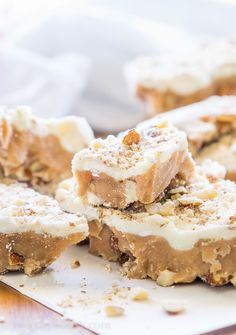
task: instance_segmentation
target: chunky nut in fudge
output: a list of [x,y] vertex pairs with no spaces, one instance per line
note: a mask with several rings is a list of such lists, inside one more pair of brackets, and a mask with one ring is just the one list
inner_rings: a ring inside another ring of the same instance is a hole
[[236,286],[236,186],[233,182],[222,179],[222,170],[218,164],[208,162],[201,168],[197,167],[194,177],[189,181],[178,180],[168,191],[162,200],[151,203],[138,208],[131,206],[127,209],[123,210],[92,206],[85,202],[83,198],[76,195],[75,184],[72,179],[65,181],[59,186],[56,196],[61,208],[68,212],[74,213],[81,211],[89,220],[90,252],[112,261],[119,261],[122,265],[125,274],[131,278],[151,278],[161,285],[166,286],[176,283],[188,283],[193,281],[198,277],[208,284],[215,286],[223,285],[229,282]]
[[161,119],[156,124],[141,130],[133,129],[117,137],[113,136],[109,136],[104,140],[100,139],[93,141],[88,149],[85,149],[75,155],[72,163],[74,176],[77,182],[77,187],[78,195],[86,198],[89,203],[96,205],[103,205],[107,207],[124,208],[135,202],[147,204],[152,202],[157,198],[161,196],[170,183],[178,174],[178,178],[187,179],[193,174],[194,168],[193,162],[188,152],[188,144],[184,133],[178,130],[165,120]]
[[4,177],[8,177],[22,181],[28,182],[34,187],[44,187],[46,192],[51,192],[59,181],[71,175],[71,161],[75,152],[77,152],[88,145],[93,138],[93,133],[85,119],[77,117],[71,116],[59,119],[45,119],[34,117],[29,109],[25,107],[21,107],[14,110],[7,110],[3,108],[0,111],[0,174]]
[[[217,97],[216,96],[207,99],[201,102],[190,105],[165,114],[165,118],[172,121],[174,125],[186,133],[188,140],[190,149],[194,157],[198,162],[202,162],[206,159],[211,159],[223,165],[226,169],[226,177],[232,180],[236,181],[236,97],[231,96]],[[145,128],[157,122],[159,118],[155,117],[138,125],[138,128]]]
[[78,215],[65,213],[59,207],[57,202],[50,197],[42,195],[20,183],[13,183],[8,185],[0,184],[0,273],[11,271],[23,271],[29,275],[36,274],[53,262],[68,246],[78,243],[86,238],[88,231],[88,227],[86,219]]

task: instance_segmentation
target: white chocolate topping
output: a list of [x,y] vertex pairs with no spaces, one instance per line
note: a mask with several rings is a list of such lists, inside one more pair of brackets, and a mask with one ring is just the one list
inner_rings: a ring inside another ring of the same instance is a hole
[[140,86],[150,88],[156,88],[162,91],[170,90],[182,95],[187,95],[206,88],[216,79],[227,78],[236,75],[236,42],[232,40],[217,39],[207,44],[201,45],[193,52],[180,55],[165,55],[153,57],[139,57],[129,64],[126,69],[126,75],[129,85],[132,90],[136,90],[136,86]]
[[87,220],[83,217],[78,215],[66,213],[61,210],[56,200],[55,200],[50,197],[42,195],[29,188],[24,184],[18,183],[14,183],[9,185],[4,184],[0,184],[0,233],[5,234],[12,233],[35,232],[39,234],[45,234],[62,237],[67,237],[68,235],[81,232],[87,234],[88,230]]
[[[151,127],[143,129],[139,132],[135,130],[128,131],[128,132],[117,137],[110,135],[105,140],[99,139],[91,142],[89,148],[83,150],[74,156],[72,163],[72,168],[74,173],[77,171],[90,171],[95,175],[99,173],[105,173],[117,180],[124,180],[131,177],[139,175],[147,171],[154,164],[161,164],[170,158],[173,153],[182,151],[187,153],[188,146],[185,134],[174,127],[163,119],[159,119],[156,124]],[[135,143],[126,144],[125,140],[132,133],[139,138]]]

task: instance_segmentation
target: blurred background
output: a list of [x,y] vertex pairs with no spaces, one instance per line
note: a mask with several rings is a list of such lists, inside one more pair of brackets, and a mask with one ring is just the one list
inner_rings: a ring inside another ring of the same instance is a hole
[[103,132],[113,132],[133,126],[144,118],[144,106],[129,92],[124,74],[124,66],[135,57],[142,55],[151,55],[169,52],[179,52],[192,48],[200,41],[211,36],[235,35],[236,1],[232,0],[110,0],[76,0],[20,1],[0,0],[0,71],[2,79],[0,83],[0,103],[9,107],[20,105],[31,105],[35,114],[45,117],[55,117],[68,114],[75,114],[85,116],[96,131]]

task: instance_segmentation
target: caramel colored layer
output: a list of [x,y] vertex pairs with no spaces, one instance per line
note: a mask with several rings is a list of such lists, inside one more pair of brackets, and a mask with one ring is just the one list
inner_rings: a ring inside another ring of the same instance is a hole
[[71,175],[71,162],[73,154],[68,152],[64,149],[62,147],[56,136],[52,135],[48,135],[40,137],[35,135],[29,131],[19,131],[16,129],[12,128],[12,133],[10,133],[7,140],[7,131],[4,131],[5,134],[0,142],[0,169],[4,177],[8,177],[16,179],[20,181],[25,181],[29,182],[34,186],[56,183],[63,179]]
[[139,201],[144,204],[152,203],[169,185],[172,178],[179,174],[180,177],[186,179],[190,178],[194,170],[194,164],[192,160],[188,155],[185,159],[185,153],[181,152],[175,152],[168,160],[160,165],[154,165],[146,172],[141,175],[136,176],[124,181],[116,180],[104,173],[98,174],[94,177],[90,171],[76,171],[75,175],[80,186],[79,196],[83,196],[87,192],[91,192],[101,199],[111,207],[116,208],[126,208],[129,204],[126,199],[127,186],[127,182],[133,182],[135,185],[137,201]]
[[59,257],[62,252],[69,246],[78,243],[84,239],[85,237],[83,233],[76,233],[72,234],[67,237],[58,237],[47,235],[42,235],[32,232],[0,234],[0,273],[4,273],[10,271],[23,271],[30,276],[40,272]]
[[175,92],[169,90],[165,91],[162,91],[157,88],[149,88],[139,85],[136,90],[136,94],[142,99],[148,102],[149,107],[148,111],[147,111],[150,117],[158,113],[164,112],[196,102],[200,101],[210,96],[215,94],[214,88],[212,85],[206,88],[190,94],[186,95],[181,95]]
[[123,266],[124,271],[129,278],[150,278],[156,281],[159,285],[168,286],[177,283],[188,283],[192,282],[199,277],[205,282],[213,286],[220,286],[231,282],[236,286],[236,238],[228,240],[220,239],[216,241],[210,240],[199,240],[191,250],[179,250],[173,249],[165,239],[160,237],[154,236],[141,237],[133,234],[123,233],[113,228],[103,225],[97,221],[93,221],[89,223],[90,229],[90,252],[97,255],[100,255],[106,259],[113,261],[119,261]]
[[209,97],[213,95],[236,95],[236,76],[225,78],[221,78],[214,81],[211,85],[206,88],[187,95],[181,95],[175,92],[167,90],[168,91],[162,91],[157,88],[150,88],[140,85],[137,86],[136,90],[136,94],[142,99],[148,102],[150,106],[148,112],[150,116],[173,109],[200,101]]

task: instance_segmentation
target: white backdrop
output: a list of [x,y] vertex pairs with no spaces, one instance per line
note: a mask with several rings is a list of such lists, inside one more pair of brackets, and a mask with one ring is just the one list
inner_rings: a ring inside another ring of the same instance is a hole
[[57,116],[70,113],[86,116],[91,124],[96,130],[109,132],[116,131],[133,126],[144,117],[144,106],[129,93],[123,72],[124,65],[133,58],[141,54],[154,54],[171,51],[181,51],[194,45],[197,40],[208,34],[216,36],[233,34],[236,30],[236,3],[232,1],[194,0],[151,0],[145,1],[141,0],[117,1],[108,0],[64,1],[56,0],[35,2],[29,1],[10,1],[0,0],[0,25],[2,40],[0,48],[0,70],[6,78],[0,86],[0,104],[11,106],[19,104],[31,104],[36,114],[44,116]]

